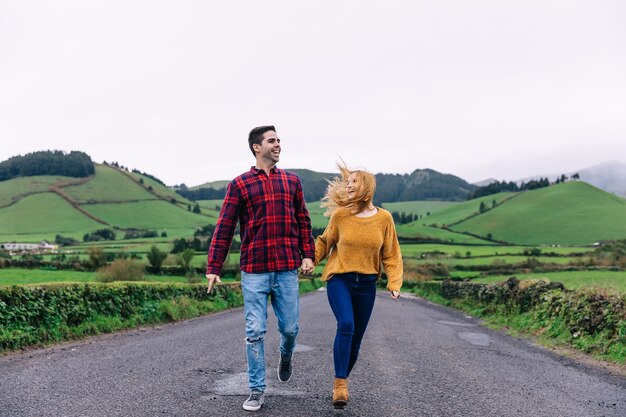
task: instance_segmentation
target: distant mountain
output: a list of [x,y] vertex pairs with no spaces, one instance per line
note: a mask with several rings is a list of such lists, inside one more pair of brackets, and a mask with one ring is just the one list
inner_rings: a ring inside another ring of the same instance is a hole
[[457,201],[462,201],[467,199],[471,192],[475,190],[477,187],[456,176],[449,174],[443,174],[431,169],[418,169],[409,174],[376,174],[377,184],[377,193],[376,200],[382,202],[390,202],[424,200]]
[[[440,173],[431,169],[418,169],[409,174],[376,174],[377,188],[375,199],[375,203],[423,200],[452,201],[464,201],[477,187],[454,175]],[[306,200],[308,202],[320,200],[325,194],[328,182],[338,175],[337,173],[329,173],[317,172],[306,169],[285,169],[288,171],[296,173],[301,179]],[[219,198],[213,196],[216,190],[212,187],[194,187],[194,190],[176,190],[180,194],[192,199],[202,199],[198,197],[208,193],[214,198]]]
[[[626,164],[620,161],[609,161],[587,168],[576,171],[565,173],[566,176],[570,177],[578,172],[581,180],[605,191],[622,196],[626,196]],[[516,180],[515,182],[519,184],[525,182],[538,179],[542,177],[547,177],[552,183],[563,174],[540,175],[534,176]]]
[[486,186],[497,181],[499,181],[493,178],[489,178],[478,182],[473,183],[474,186],[481,187]]

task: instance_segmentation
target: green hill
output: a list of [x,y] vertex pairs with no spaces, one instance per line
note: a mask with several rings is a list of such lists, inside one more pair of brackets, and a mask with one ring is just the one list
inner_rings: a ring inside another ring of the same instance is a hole
[[13,240],[36,241],[44,239],[54,241],[55,234],[77,237],[89,232],[105,227],[77,210],[65,200],[55,193],[48,192],[28,196],[23,198],[13,205],[0,209],[0,240]]
[[[189,211],[193,204],[152,179],[142,175],[106,165],[97,165],[94,176],[81,179],[56,176],[42,176],[22,177],[0,182],[0,241],[37,241],[45,239],[53,242],[56,234],[77,238],[101,228],[114,228],[121,232],[125,229],[144,229],[168,232],[169,237],[191,237],[196,227],[216,222],[216,209],[202,208],[202,214],[196,214]],[[117,233],[121,238],[125,233]]]
[[620,198],[580,181],[575,181],[520,193],[515,197],[484,213],[452,226],[452,230],[461,232],[465,231],[482,236],[492,235],[494,239],[525,245],[550,244],[570,245],[591,244],[600,240],[622,239],[626,238],[626,200]]
[[496,204],[500,204],[512,197],[517,193],[504,192],[463,202],[437,212],[432,215],[424,217],[416,222],[420,224],[443,226],[450,225],[459,222],[468,217],[479,214],[480,204],[484,203],[487,208],[491,207],[494,200],[496,201]]

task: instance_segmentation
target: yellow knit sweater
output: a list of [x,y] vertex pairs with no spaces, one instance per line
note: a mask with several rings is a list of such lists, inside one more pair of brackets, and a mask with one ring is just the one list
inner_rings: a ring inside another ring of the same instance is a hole
[[387,289],[399,291],[402,285],[403,268],[402,257],[393,220],[391,214],[380,207],[377,213],[369,217],[358,217],[349,213],[346,209],[338,208],[332,215],[323,234],[316,239],[316,264],[328,257],[328,261],[322,275],[322,280],[326,281],[335,274],[351,272],[356,272],[366,274],[381,274],[381,262],[384,267],[388,280]]

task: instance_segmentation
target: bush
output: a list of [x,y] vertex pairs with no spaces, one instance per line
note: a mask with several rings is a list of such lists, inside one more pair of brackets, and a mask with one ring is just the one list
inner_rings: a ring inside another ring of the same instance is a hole
[[125,259],[116,259],[111,264],[99,269],[97,272],[97,279],[101,282],[126,281],[139,281],[144,279],[144,266],[137,262],[137,261]]
[[407,288],[414,288],[417,293],[438,302],[477,312],[486,317],[497,315],[514,318],[524,315],[529,317],[530,325],[522,330],[535,331],[547,334],[582,350],[608,356],[619,362],[626,362],[626,294],[597,288],[582,288],[575,291],[567,290],[558,282],[551,283],[543,280],[533,280],[519,281],[514,276],[506,281],[494,284],[462,283],[449,281],[408,284]]

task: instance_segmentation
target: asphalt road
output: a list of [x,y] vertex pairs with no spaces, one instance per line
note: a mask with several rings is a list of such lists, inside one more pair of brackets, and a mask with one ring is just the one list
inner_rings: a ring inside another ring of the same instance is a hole
[[[279,383],[276,377],[278,342],[275,320],[271,311],[266,342],[268,386],[265,406],[255,415],[276,416],[474,416],[478,417],[539,416],[571,417],[626,416],[626,379],[557,356],[524,340],[515,339],[479,325],[477,320],[419,299],[405,297],[394,302],[384,292],[378,295],[370,325],[364,339],[361,356],[350,378],[350,404],[342,411],[334,411],[331,406],[332,368],[332,345],[335,323],[323,291],[302,297],[299,345],[294,356],[295,373],[290,383]],[[0,357],[0,416],[236,416],[253,415],[240,407],[248,393],[245,360],[243,311],[238,309],[173,325],[130,331],[40,350]]]

